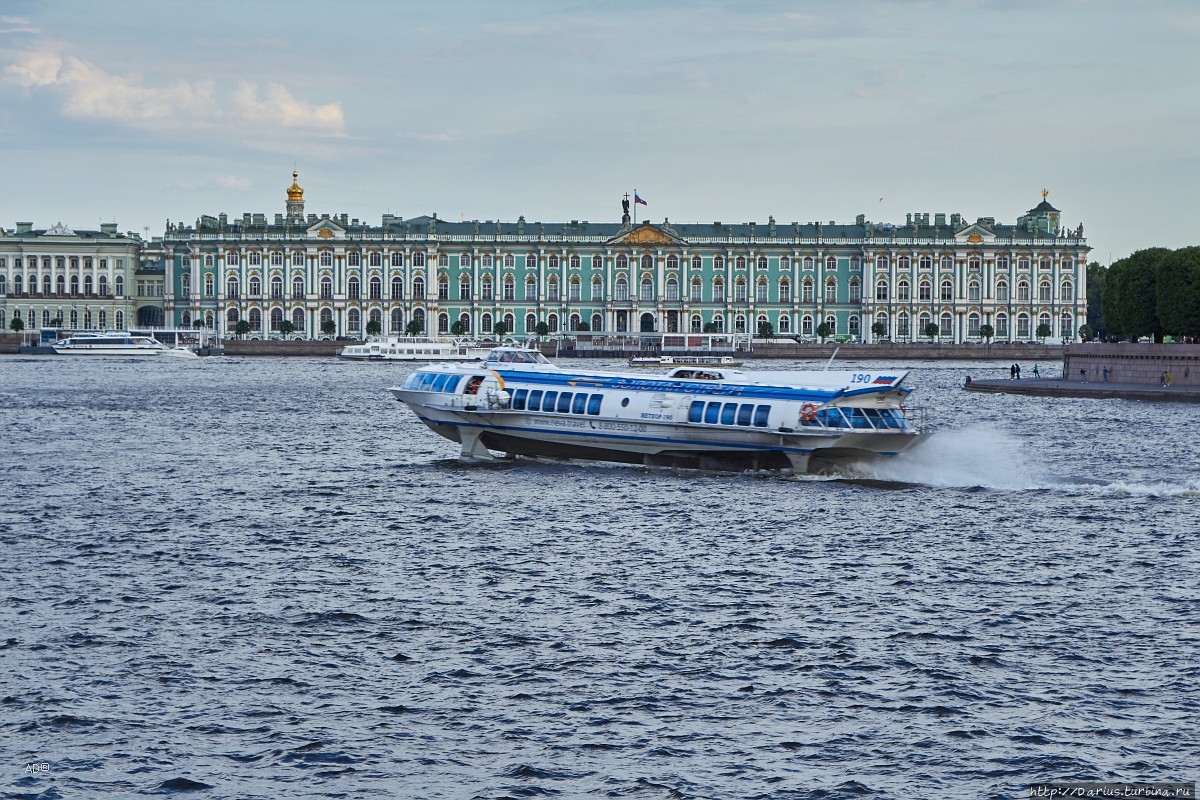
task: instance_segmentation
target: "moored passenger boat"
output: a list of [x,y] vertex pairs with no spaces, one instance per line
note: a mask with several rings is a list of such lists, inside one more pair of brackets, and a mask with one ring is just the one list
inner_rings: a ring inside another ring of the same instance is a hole
[[726,367],[742,367],[744,362],[735,360],[732,356],[658,355],[660,356],[635,356],[630,358],[628,364],[633,367],[659,367],[689,365],[714,365]]
[[908,371],[864,372],[746,372],[717,365],[681,366],[660,377],[558,368],[536,350],[504,347],[493,349],[483,364],[430,365],[417,370],[390,393],[413,410],[432,431],[460,444],[463,458],[493,458],[493,451],[513,455],[570,458],[720,470],[756,468],[818,471],[834,464],[894,456],[924,438],[908,419],[902,402],[912,390],[901,385]]
[[423,337],[406,337],[391,336],[372,339],[365,342],[346,346],[338,355],[342,359],[372,361],[413,361],[420,362],[458,360],[481,360],[487,356],[490,348],[480,347],[468,341],[456,339],[434,339]]

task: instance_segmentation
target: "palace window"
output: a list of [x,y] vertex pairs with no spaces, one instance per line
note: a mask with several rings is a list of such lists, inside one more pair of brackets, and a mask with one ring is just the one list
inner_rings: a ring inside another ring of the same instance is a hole
[[943,279],[940,284],[940,301],[945,303],[953,301],[954,294],[953,291],[953,282],[949,279]]
[[292,255],[292,265],[302,267],[305,265],[305,257],[303,251],[294,251]]
[[369,298],[373,300],[378,300],[382,299],[382,281],[378,276],[370,277],[369,286]]
[[724,270],[725,266],[725,259],[719,255],[714,257],[713,262],[713,266],[714,270]]
[[888,281],[884,278],[880,278],[877,282],[876,286],[875,299],[878,302],[886,302],[888,298]]
[[413,254],[412,259],[412,266],[415,268],[426,266],[426,253],[419,251]]
[[919,289],[918,298],[920,302],[929,302],[932,298],[932,285],[930,281],[926,279],[922,279],[919,284]]
[[762,278],[756,284],[756,302],[760,303],[764,303],[768,302],[769,294],[769,285],[765,278]]
[[780,279],[779,284],[779,291],[778,302],[783,303],[790,303],[792,298],[791,295],[791,288],[790,280],[785,277]]
[[391,299],[396,300],[403,299],[403,279],[400,277],[393,277],[391,281]]
[[438,274],[438,300],[449,300],[449,282],[448,277],[444,274]]
[[328,267],[332,266],[332,253],[329,251],[321,251],[319,254],[319,265],[323,267]]
[[235,300],[239,295],[239,280],[235,277],[229,277],[227,280],[226,296]]
[[785,255],[780,257],[779,264],[779,268],[781,272],[785,272],[790,270],[791,266],[789,257]]
[[1069,303],[1074,302],[1074,298],[1073,285],[1071,281],[1067,280],[1062,283],[1060,289],[1060,301],[1064,303]]
[[347,282],[347,298],[351,300],[360,300],[360,282],[358,277],[351,277]]
[[602,257],[598,253],[592,257],[592,262],[591,260],[593,270],[598,270],[602,269],[603,265],[603,261]]
[[1017,286],[1017,302],[1030,302],[1030,285],[1027,281],[1021,280]]
[[802,283],[802,303],[812,303],[815,299],[815,286],[812,279],[806,277]]
[[569,285],[569,302],[579,302],[581,299],[581,282],[577,276],[572,276]]
[[702,258],[697,255],[692,257],[691,262],[691,269],[698,271],[702,269]]
[[666,300],[672,302],[679,301],[680,298],[679,285],[677,281],[673,276],[666,282]]
[[448,254],[444,252],[439,252],[438,257],[438,267],[443,268],[449,268],[449,261]]
[[898,339],[907,340],[911,338],[911,318],[907,311],[901,311],[897,316],[897,324],[896,335]]
[[696,276],[692,280],[690,286],[690,302],[702,302],[702,281],[700,277]]
[[537,301],[537,278],[531,275],[526,278],[524,286],[524,301]]
[[723,279],[718,278],[713,281],[713,302],[720,303],[725,302],[725,285]]
[[1042,280],[1039,284],[1039,302],[1044,304],[1051,302],[1051,283],[1047,280]]
[[594,276],[591,282],[591,293],[590,300],[599,302],[603,300],[603,280],[598,276]]
[[919,269],[923,271],[928,271],[932,269],[932,257],[928,255],[921,255],[918,260]]
[[504,277],[503,292],[503,299],[506,301],[510,301],[515,300],[515,281],[512,275]]
[[743,278],[739,277],[735,283],[735,296],[734,301],[740,303],[747,302],[748,293],[747,284]]
[[654,289],[652,280],[648,277],[643,277],[640,284],[640,300],[645,301],[652,301],[654,298]]
[[416,277],[412,279],[413,297],[416,300],[424,300],[426,297],[426,287],[424,278],[420,277]]
[[980,290],[980,284],[976,281],[971,281],[968,285],[968,302],[975,303],[980,302],[981,293]]
[[459,285],[459,299],[462,301],[469,301],[471,298],[471,280],[469,276],[465,275],[460,276]]
[[547,302],[557,302],[560,300],[558,276],[550,275],[547,281]]
[[489,275],[485,275],[481,280],[481,299],[485,301],[490,301],[494,300],[494,289],[492,277]]
[[615,300],[623,302],[629,300],[629,289],[627,280],[623,277],[617,279],[615,286]]
[[836,278],[828,278],[825,284],[824,302],[829,303],[837,303],[837,282]]

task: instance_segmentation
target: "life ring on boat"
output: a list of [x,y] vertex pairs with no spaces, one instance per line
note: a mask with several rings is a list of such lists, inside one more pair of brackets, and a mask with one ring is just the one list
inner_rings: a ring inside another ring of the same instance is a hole
[[811,403],[806,403],[802,405],[800,417],[804,421],[809,421],[807,422],[815,421],[817,417],[816,406]]

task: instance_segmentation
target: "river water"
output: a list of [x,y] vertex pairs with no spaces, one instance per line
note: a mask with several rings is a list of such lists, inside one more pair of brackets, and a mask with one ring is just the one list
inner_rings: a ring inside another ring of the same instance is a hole
[[459,463],[456,445],[433,435],[387,393],[412,367],[319,359],[77,360],[64,357],[0,358],[0,793],[7,798],[105,798],[179,794],[200,798],[578,798],[1016,798],[1042,780],[1195,781],[1200,773],[1200,663],[1198,415],[1194,405],[964,393],[963,377],[1006,377],[1008,363],[914,362],[909,380],[937,435],[886,466],[839,477],[702,474],[620,466],[533,462]]

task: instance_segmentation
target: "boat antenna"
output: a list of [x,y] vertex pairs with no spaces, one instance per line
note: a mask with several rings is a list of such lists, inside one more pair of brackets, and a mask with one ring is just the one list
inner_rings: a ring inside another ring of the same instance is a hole
[[837,354],[840,349],[839,347],[835,347],[835,349],[831,355],[824,369],[827,372]]

